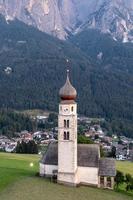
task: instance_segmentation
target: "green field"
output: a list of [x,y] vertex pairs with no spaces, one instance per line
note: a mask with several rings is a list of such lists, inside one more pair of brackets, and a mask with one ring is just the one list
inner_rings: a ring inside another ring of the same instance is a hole
[[125,161],[127,162],[123,161],[118,161],[116,162],[117,170],[121,171],[125,174],[129,174],[128,173],[132,175],[133,177],[133,162],[129,162]]
[[[24,177],[30,176],[34,176],[35,174],[38,170],[38,163],[39,157],[36,155],[22,155],[14,154],[0,153],[0,191],[5,188],[5,187],[11,183],[17,181],[15,180],[19,180]],[[30,167],[30,163],[32,163],[34,164],[33,167]]]
[[[52,183],[49,181],[42,178],[39,178],[35,176],[35,175],[38,170],[38,166],[39,156],[35,155],[21,155],[0,153],[0,200],[9,200],[7,199],[14,200],[57,200],[131,200],[133,196],[130,196],[112,191],[107,190],[103,190],[89,187],[83,187],[75,188],[67,187],[60,185]],[[123,172],[127,173],[127,165],[124,164],[127,162],[118,162],[118,168],[124,169],[123,170]],[[129,166],[132,174],[132,172],[133,164],[128,163]],[[30,166],[31,163],[33,163],[33,167]]]
[[[20,112],[27,115],[30,117],[33,116],[31,117],[36,117],[38,115],[43,115],[48,117],[50,112],[42,110],[37,109],[34,109],[30,110],[25,110]],[[18,112],[18,111],[17,110],[17,112]]]

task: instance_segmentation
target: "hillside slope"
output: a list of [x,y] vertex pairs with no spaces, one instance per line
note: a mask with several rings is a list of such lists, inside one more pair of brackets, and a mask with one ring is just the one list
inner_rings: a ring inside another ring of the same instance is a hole
[[100,108],[102,108],[105,113],[107,113],[107,117],[112,117],[117,115],[118,118],[127,118],[131,120],[133,119],[131,110],[133,110],[133,64],[133,45],[129,44],[123,44],[115,41],[108,35],[101,34],[100,32],[92,29],[93,30],[84,31],[77,35],[71,38],[70,41],[89,57],[91,57],[91,62],[95,67],[91,70],[92,74],[90,78],[91,84],[91,90],[93,94],[95,101]]
[[0,107],[10,107],[19,109],[32,108],[40,108],[53,110],[57,109],[58,95],[59,88],[61,87],[65,80],[66,74],[66,67],[67,69],[66,59],[70,60],[71,69],[71,73],[73,77],[73,81],[77,88],[80,87],[80,83],[78,83],[78,80],[81,80],[81,86],[84,78],[83,75],[79,76],[84,69],[87,73],[87,78],[89,75],[90,63],[83,53],[69,43],[63,42],[59,40],[41,32],[18,21],[15,21],[8,24],[1,18],[0,25],[1,32],[0,37],[0,97]]
[[59,100],[58,95],[59,88],[64,84],[66,76],[66,59],[70,60],[71,79],[78,92],[78,112],[92,117],[105,117],[109,119],[114,119],[133,120],[133,100],[133,70],[132,66],[133,56],[133,49],[132,45],[123,45],[114,41],[110,37],[106,37],[93,30],[93,32],[81,33],[70,40],[66,42],[61,41],[24,24],[18,21],[14,21],[7,24],[3,17],[0,20],[0,28],[1,32],[0,37],[0,107],[8,107],[16,109],[26,109],[39,108],[47,110],[58,110],[58,104]]

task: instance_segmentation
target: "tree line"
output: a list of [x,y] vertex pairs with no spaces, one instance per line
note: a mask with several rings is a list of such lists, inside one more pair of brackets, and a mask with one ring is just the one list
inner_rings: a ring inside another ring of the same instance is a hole
[[38,152],[38,147],[36,143],[34,142],[36,141],[30,140],[32,141],[24,142],[26,141],[18,142],[17,144],[16,151],[15,149],[16,153],[19,153],[22,154],[20,153],[25,154],[37,154]]

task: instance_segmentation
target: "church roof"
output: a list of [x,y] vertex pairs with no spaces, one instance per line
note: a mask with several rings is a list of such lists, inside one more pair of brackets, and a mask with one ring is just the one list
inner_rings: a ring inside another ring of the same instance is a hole
[[[99,147],[98,145],[90,144],[78,144],[77,150],[77,154],[78,158],[77,157],[78,166],[89,167],[98,167],[99,153]],[[41,163],[43,163],[49,165],[58,165],[58,143],[50,143],[48,147],[47,151],[42,158]]]
[[41,163],[49,165],[58,165],[58,143],[52,142],[54,143],[50,143],[46,152],[43,156],[41,160]]
[[76,98],[77,93],[75,88],[74,88],[70,82],[69,77],[69,70],[67,70],[67,77],[65,85],[60,89],[59,94],[59,95],[63,101],[66,100],[75,100]]
[[[94,144],[78,144],[77,149],[77,153],[78,159],[77,157],[78,165],[78,166],[85,167],[94,167],[99,168],[99,176],[114,176],[116,175],[115,160],[113,159],[105,158],[101,158],[100,160],[99,150],[99,146]],[[46,165],[58,165],[58,143],[56,142],[52,142],[54,143],[50,143],[46,152],[43,156],[40,162]]]
[[103,158],[99,160],[99,176],[110,176],[115,177],[116,175],[116,171],[115,160],[110,158]]
[[99,154],[99,146],[94,144],[78,144],[77,152],[78,158],[77,157],[78,162],[78,166],[89,167],[98,167]]

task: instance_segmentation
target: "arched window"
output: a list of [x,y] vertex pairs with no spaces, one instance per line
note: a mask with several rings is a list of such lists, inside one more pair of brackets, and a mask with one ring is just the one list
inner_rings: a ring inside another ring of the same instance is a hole
[[64,132],[64,140],[69,140],[69,136],[70,138],[69,133],[69,132]]
[[67,121],[65,119],[64,121],[64,127],[65,129],[67,125]]
[[64,140],[67,140],[67,134],[68,133],[64,132]]
[[67,120],[67,128],[69,128],[69,120]]
[[69,140],[69,132],[67,132],[67,140]]
[[74,110],[73,105],[71,108],[72,113]]

